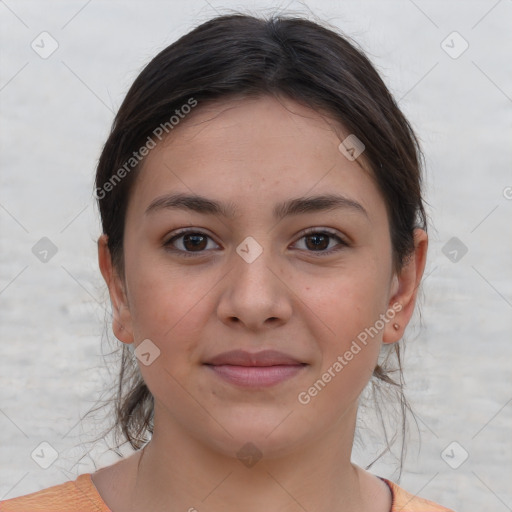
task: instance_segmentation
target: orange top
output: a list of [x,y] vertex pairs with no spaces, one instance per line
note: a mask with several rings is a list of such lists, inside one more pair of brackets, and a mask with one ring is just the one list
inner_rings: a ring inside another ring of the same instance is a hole
[[[79,476],[74,481],[70,481],[29,494],[11,499],[0,501],[0,512],[111,512],[102,499],[91,478],[91,473],[86,473]],[[393,496],[391,512],[454,512],[451,510],[411,494],[401,488],[396,484],[386,479],[381,478],[390,488]]]

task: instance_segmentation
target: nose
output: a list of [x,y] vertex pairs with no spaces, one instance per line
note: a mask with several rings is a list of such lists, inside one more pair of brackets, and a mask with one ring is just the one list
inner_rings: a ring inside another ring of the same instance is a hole
[[[220,319],[231,326],[238,324],[243,328],[254,331],[280,326],[289,321],[292,313],[292,298],[293,294],[289,280],[286,275],[283,262],[278,262],[269,249],[262,248],[255,259],[255,247],[250,245],[250,240],[247,246],[241,245],[233,256],[232,267],[221,283],[221,294],[217,312]],[[240,250],[246,248],[248,257]]]

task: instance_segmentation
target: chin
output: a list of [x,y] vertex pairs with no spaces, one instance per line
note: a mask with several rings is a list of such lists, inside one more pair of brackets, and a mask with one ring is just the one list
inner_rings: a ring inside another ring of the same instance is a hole
[[[237,458],[241,460],[245,457],[255,459],[263,457],[268,458],[277,458],[289,454],[300,444],[304,443],[308,434],[306,430],[301,433],[296,422],[290,421],[286,417],[290,411],[283,413],[287,409],[281,408],[277,414],[265,414],[260,410],[254,410],[252,414],[247,412],[241,417],[228,419],[216,417],[219,422],[232,436],[223,430],[221,438],[213,435],[208,438],[210,443],[213,442],[218,450],[229,456]],[[289,415],[290,420],[294,414]]]

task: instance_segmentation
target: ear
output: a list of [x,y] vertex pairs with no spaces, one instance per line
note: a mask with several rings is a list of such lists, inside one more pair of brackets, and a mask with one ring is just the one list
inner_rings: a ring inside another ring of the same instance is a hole
[[108,240],[108,236],[104,234],[98,239],[98,260],[100,269],[104,279],[108,287],[112,308],[113,317],[112,320],[112,328],[115,336],[122,342],[129,344],[134,342],[131,317],[123,282],[113,266],[110,251],[107,244]]
[[383,336],[383,343],[393,343],[400,340],[413,314],[418,290],[424,270],[426,262],[428,242],[428,237],[425,231],[421,229],[415,229],[414,234],[414,250],[399,273],[393,277],[393,282],[391,291],[391,295],[388,306],[388,311],[394,311],[396,315],[385,325]]

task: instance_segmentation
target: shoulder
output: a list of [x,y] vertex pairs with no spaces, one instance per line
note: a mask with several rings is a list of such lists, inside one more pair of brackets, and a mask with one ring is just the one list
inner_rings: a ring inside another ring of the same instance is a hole
[[428,500],[412,494],[403,489],[393,482],[383,478],[390,488],[393,496],[393,500],[391,512],[454,512],[454,511]]
[[111,512],[102,500],[91,479],[90,473],[79,475],[76,480],[67,482],[57,485],[29,494],[2,501],[0,501],[0,512]]

